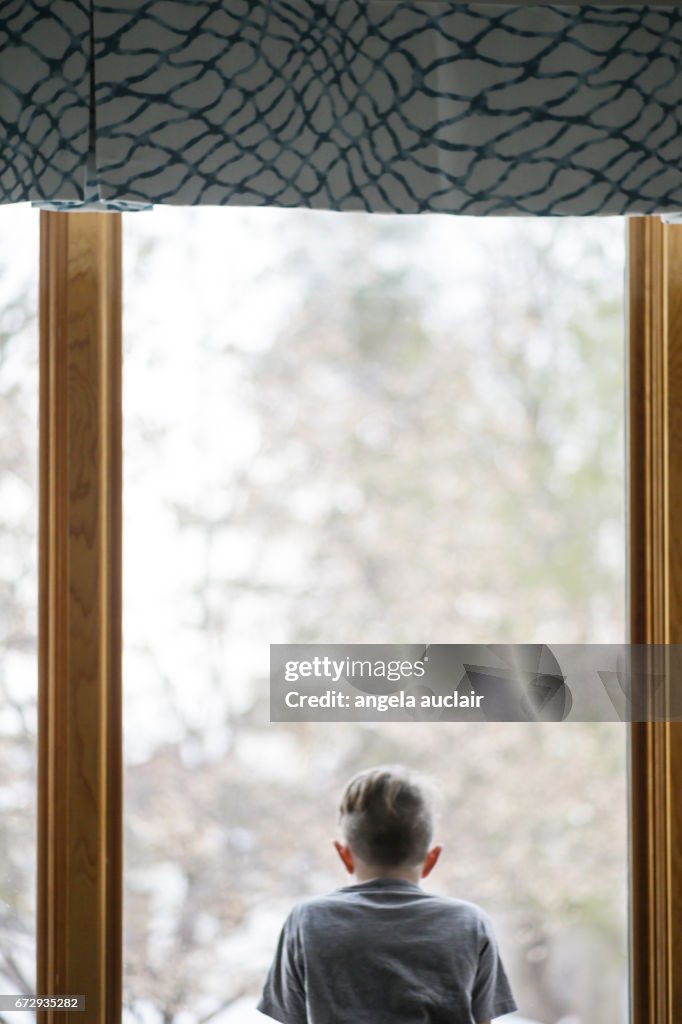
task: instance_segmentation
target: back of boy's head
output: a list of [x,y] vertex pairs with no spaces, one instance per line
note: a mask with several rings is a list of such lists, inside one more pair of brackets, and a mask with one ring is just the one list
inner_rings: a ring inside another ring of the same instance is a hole
[[342,795],[339,811],[339,822],[347,843],[355,855],[368,865],[392,868],[417,865],[424,860],[433,838],[434,818],[432,804],[424,782],[401,766],[382,766],[358,773],[348,782]]

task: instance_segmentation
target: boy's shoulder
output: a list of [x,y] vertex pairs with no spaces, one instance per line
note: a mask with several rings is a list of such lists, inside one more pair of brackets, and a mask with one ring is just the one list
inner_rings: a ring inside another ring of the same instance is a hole
[[469,926],[485,932],[492,926],[490,916],[482,907],[471,901],[434,893],[422,889],[420,885],[409,883],[404,885],[360,883],[335,889],[323,894],[311,896],[297,902],[288,916],[292,924],[299,924],[352,907],[358,908],[387,907],[410,910],[422,908],[431,915],[440,915],[444,918],[450,918],[461,926]]

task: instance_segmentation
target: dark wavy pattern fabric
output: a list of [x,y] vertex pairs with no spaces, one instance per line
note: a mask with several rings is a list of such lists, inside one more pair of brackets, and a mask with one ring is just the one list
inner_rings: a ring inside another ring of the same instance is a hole
[[[4,201],[40,197],[67,206],[91,201],[115,208],[158,203],[272,205],[348,210],[538,215],[647,213],[682,211],[682,10],[679,6],[615,5],[609,0],[589,4],[451,3],[446,0],[181,0],[41,2],[13,0],[2,7],[5,37],[0,48],[0,119],[9,144],[3,145],[0,184]],[[84,173],[91,85],[89,164]]]
[[522,6],[357,0],[254,2],[247,0],[115,2],[97,4],[97,97],[99,181],[104,199],[190,204],[252,204],[402,212],[443,211],[465,214],[579,214],[648,212],[682,208],[682,86],[682,12],[679,8]]
[[88,151],[90,115],[90,4],[84,0],[4,0],[0,6],[0,131],[2,138],[0,149],[0,199],[5,202],[47,199],[78,200],[83,197]]

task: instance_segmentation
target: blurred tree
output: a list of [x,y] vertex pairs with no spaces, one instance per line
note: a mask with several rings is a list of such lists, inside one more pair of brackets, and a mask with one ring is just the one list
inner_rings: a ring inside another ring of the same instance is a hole
[[[623,640],[622,247],[616,223],[592,230],[570,222],[476,225],[425,218],[318,217],[290,214],[286,232],[270,237],[265,270],[246,296],[224,283],[231,308],[243,300],[256,321],[276,290],[287,295],[277,327],[251,345],[231,322],[217,326],[187,287],[198,340],[191,359],[167,344],[168,325],[147,332],[146,355],[132,338],[129,362],[148,360],[159,394],[183,365],[183,403],[197,412],[190,428],[160,407],[156,419],[145,398],[128,413],[131,521],[146,499],[172,513],[173,571],[186,589],[170,617],[188,649],[191,680],[162,640],[139,628],[135,640],[150,680],[161,680],[153,708],[173,722],[165,742],[128,768],[128,1009],[133,1019],[170,1024],[218,1020],[244,993],[256,991],[282,914],[293,899],[342,882],[330,846],[334,796],[346,776],[369,763],[401,760],[432,772],[441,784],[447,809],[440,827],[449,852],[439,872],[444,890],[482,902],[503,916],[524,1011],[551,1024],[570,1013],[619,1024],[625,964],[625,734],[620,726],[268,725],[266,680],[234,657],[246,637],[304,642],[596,642]],[[153,225],[140,231],[150,262],[135,264],[135,291],[146,304],[153,293]],[[258,218],[242,215],[242,242],[260,230]],[[221,275],[203,265],[205,291],[217,290]],[[154,437],[155,474],[139,438]],[[134,598],[141,609],[159,599],[142,589]],[[572,957],[586,973],[578,987]]]
[[36,692],[36,605],[37,601],[36,556],[37,495],[36,474],[37,450],[37,355],[36,322],[37,239],[35,211],[2,211],[2,225],[7,236],[19,225],[33,270],[22,274],[25,253],[20,242],[15,245],[13,261],[0,263],[0,807],[0,847],[3,856],[0,877],[0,984],[3,991],[28,994],[34,991],[35,917]]
[[[415,275],[413,252],[426,252],[425,229],[411,222],[389,225],[368,218],[339,226],[320,260],[326,226],[307,225],[297,263],[308,286],[299,311],[254,360],[250,378],[253,405],[259,412],[262,442],[246,515],[251,522],[278,522],[277,540],[306,546],[305,572],[292,601],[290,636],[302,641],[318,639],[332,623],[335,638],[383,641],[388,636],[486,643],[492,637],[516,642],[622,640],[623,605],[622,286],[607,255],[561,223],[532,232],[524,226],[483,241],[479,270],[450,286],[477,296],[462,312],[453,298],[446,323],[429,324],[429,305],[438,292],[422,260]],[[386,270],[386,249],[403,254],[402,262]],[[590,276],[600,266],[601,286]]]

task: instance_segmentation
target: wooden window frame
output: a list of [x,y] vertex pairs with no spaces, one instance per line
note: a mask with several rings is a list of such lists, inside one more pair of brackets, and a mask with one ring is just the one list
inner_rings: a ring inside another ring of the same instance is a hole
[[[627,354],[628,518],[628,594],[630,639],[632,643],[682,644],[682,226],[666,225],[658,218],[632,218],[628,225],[628,350]],[[632,723],[630,735],[630,755],[631,1017],[633,1024],[671,1024],[682,1019],[682,723]]]
[[40,280],[40,401],[38,819],[37,978],[39,994],[85,995],[85,1011],[40,1011],[40,1024],[118,1024],[121,1016],[122,949],[121,800],[122,783],[121,682],[121,216],[117,214],[41,212]]
[[[38,922],[38,987],[41,994],[84,994],[86,1013],[40,1011],[39,1024],[120,1024],[122,964],[121,545],[121,215],[41,212],[40,287],[41,378],[40,397]],[[682,643],[682,229],[649,217],[628,222],[628,589],[630,641],[638,643]],[[682,724],[632,724],[629,761],[631,809],[631,1024],[669,1024],[682,1019]]]

